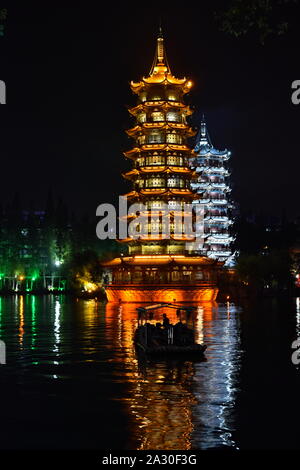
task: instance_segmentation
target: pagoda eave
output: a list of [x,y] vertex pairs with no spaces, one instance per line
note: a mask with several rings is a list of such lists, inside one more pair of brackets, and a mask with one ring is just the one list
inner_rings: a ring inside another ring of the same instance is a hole
[[182,89],[183,93],[188,93],[192,86],[191,82],[185,78],[181,79],[176,78],[169,73],[158,73],[152,75],[148,77],[143,77],[141,81],[137,82],[131,81],[130,85],[133,93],[138,94],[145,88],[149,86],[156,85],[171,85],[179,87]]
[[182,111],[184,111],[185,115],[189,115],[193,114],[193,110],[187,105],[181,102],[173,101],[165,101],[167,100],[160,101],[154,100],[156,101],[149,101],[141,103],[138,105],[132,108],[128,109],[129,113],[135,116],[140,112],[143,111],[147,111],[147,108],[155,107],[158,108],[162,108],[165,110],[172,108],[172,109],[177,108],[181,108]]
[[196,176],[196,172],[186,167],[185,168],[181,167],[170,167],[165,166],[161,167],[146,167],[132,170],[128,172],[124,173],[122,173],[122,176],[126,179],[131,180],[139,176],[144,174],[144,175],[156,173],[167,174],[180,174],[185,175],[191,178],[193,178]]
[[132,158],[134,154],[139,154],[144,151],[156,150],[167,151],[179,151],[188,153],[189,154],[185,156],[189,158],[193,158],[197,157],[193,150],[192,150],[188,147],[189,146],[177,144],[179,145],[173,144],[169,144],[166,143],[162,144],[145,144],[139,147],[135,147],[129,151],[123,152],[124,156],[128,158]]
[[101,264],[106,267],[111,267],[124,265],[131,266],[143,266],[147,265],[158,266],[167,265],[171,264],[181,266],[185,265],[210,266],[217,266],[219,267],[223,265],[223,263],[211,258],[198,256],[174,255],[138,255],[134,256],[128,256],[117,258],[107,262]]
[[188,125],[183,123],[179,123],[164,121],[156,121],[158,122],[150,123],[145,123],[141,125],[138,125],[126,131],[127,134],[131,137],[133,137],[144,130],[158,129],[163,130],[161,129],[168,130],[168,129],[175,130],[180,130],[185,131],[185,135],[192,136],[193,136],[197,133]]

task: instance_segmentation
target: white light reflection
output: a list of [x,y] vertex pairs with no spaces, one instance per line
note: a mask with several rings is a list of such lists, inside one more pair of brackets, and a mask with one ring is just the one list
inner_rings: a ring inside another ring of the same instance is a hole
[[233,436],[233,432],[235,428],[233,412],[235,408],[237,383],[240,366],[240,341],[239,312],[234,304],[228,302],[224,305],[220,304],[215,308],[204,307],[203,320],[203,341],[208,347],[206,353],[207,363],[196,364],[195,393],[198,403],[195,407],[194,418],[195,430],[193,434],[193,446],[205,449],[220,447],[227,447],[238,448]]
[[298,338],[300,335],[300,297],[297,297],[296,300],[296,331]]
[[[55,300],[55,306],[54,310],[55,314],[54,323],[54,345],[53,352],[56,353],[56,356],[60,355],[59,354],[60,334],[60,330],[61,324],[60,326],[61,306],[59,300]],[[56,365],[60,364],[58,363],[60,362],[54,361],[52,362]],[[56,379],[58,377],[52,376]]]
[[231,318],[230,304],[227,301],[226,312],[228,321],[224,320],[224,335],[223,337],[226,343],[226,347],[224,349],[224,359],[221,364],[224,366],[224,404],[220,404],[220,409],[217,416],[220,423],[220,429],[225,431],[220,435],[224,445],[237,448],[235,441],[232,439],[231,426],[227,419],[233,409],[235,404],[236,374],[237,365],[236,360],[237,349],[239,344],[239,338],[236,334],[236,319],[234,316]]

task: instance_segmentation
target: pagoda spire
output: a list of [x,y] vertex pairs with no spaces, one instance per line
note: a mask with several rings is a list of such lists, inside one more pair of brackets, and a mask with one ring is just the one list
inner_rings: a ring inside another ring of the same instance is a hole
[[154,60],[150,71],[150,76],[151,76],[158,73],[164,73],[171,74],[171,72],[166,55],[166,52],[164,42],[163,32],[162,29],[161,20],[160,18],[159,31],[157,37],[156,49],[155,54]]
[[195,151],[197,151],[204,146],[206,147],[207,146],[212,147],[212,145],[210,137],[208,133],[207,126],[204,113],[203,112],[200,127],[196,138]]
[[159,21],[159,32],[158,37],[163,37],[162,26],[162,21],[160,16]]

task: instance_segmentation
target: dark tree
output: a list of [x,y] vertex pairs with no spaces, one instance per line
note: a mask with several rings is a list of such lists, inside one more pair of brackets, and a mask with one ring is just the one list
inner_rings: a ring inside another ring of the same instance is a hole
[[255,36],[261,44],[264,44],[267,38],[273,35],[281,35],[287,32],[289,27],[290,18],[293,13],[291,6],[297,4],[298,0],[232,0],[227,2],[227,6],[223,11],[214,13],[221,30],[235,37],[240,37],[251,34]]

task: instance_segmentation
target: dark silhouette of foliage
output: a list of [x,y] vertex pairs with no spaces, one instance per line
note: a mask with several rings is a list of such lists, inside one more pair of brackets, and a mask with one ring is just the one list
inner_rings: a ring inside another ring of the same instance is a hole
[[280,35],[284,34],[288,31],[289,25],[288,18],[290,14],[288,10],[288,5],[297,4],[299,0],[230,0],[226,9],[220,12],[216,12],[215,15],[221,30],[237,38],[248,35],[252,33],[256,36],[261,44],[265,44],[266,39],[273,35]]

